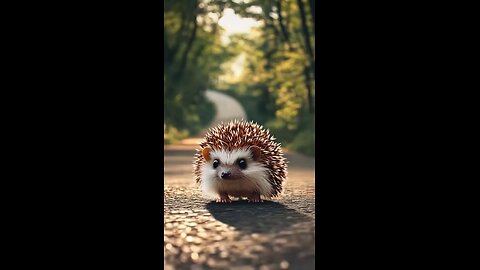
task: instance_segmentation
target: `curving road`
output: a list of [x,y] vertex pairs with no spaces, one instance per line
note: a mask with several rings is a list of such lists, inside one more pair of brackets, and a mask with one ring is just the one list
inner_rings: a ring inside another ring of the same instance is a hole
[[[284,193],[281,197],[262,204],[250,204],[243,202],[234,202],[230,204],[216,204],[202,197],[192,177],[192,164],[194,152],[203,133],[198,136],[187,139],[177,144],[164,146],[164,241],[165,269],[252,269],[314,269],[315,257],[314,237],[315,233],[315,214],[314,159],[286,150],[285,155],[289,163],[287,182]],[[246,119],[245,111],[236,100],[222,93],[208,90],[205,95],[216,105],[217,113],[211,125],[234,119]]]
[[223,121],[225,122],[231,120],[238,119],[238,120],[242,119],[247,120],[247,116],[242,106],[238,101],[231,97],[223,93],[211,90],[207,90],[205,96],[206,94],[207,99],[211,101],[216,106],[217,113],[214,119],[210,125],[213,126],[222,122]]

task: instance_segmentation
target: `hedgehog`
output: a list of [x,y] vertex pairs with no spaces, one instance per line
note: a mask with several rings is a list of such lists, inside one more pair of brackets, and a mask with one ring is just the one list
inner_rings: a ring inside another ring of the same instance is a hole
[[220,203],[232,202],[230,196],[240,199],[246,198],[250,202],[263,202],[263,199],[269,199],[277,197],[282,193],[287,173],[287,163],[280,143],[276,142],[274,137],[269,134],[269,130],[256,123],[242,120],[235,120],[227,123],[222,123],[208,130],[199,145],[201,149],[196,149],[195,159],[193,163],[195,181],[199,186],[202,192],[209,197],[214,198]]

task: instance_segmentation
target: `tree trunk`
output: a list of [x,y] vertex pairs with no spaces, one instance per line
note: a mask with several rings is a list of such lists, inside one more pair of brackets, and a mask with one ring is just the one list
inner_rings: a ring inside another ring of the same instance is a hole
[[171,55],[170,51],[171,51],[169,44],[168,39],[165,33],[164,34],[164,59],[165,59],[164,63],[168,65],[171,61]]
[[196,52],[194,54],[192,58],[192,61],[196,67],[198,63],[198,61],[204,50],[206,46],[205,44],[201,44],[203,45],[198,46],[198,48]]
[[313,98],[311,86],[311,82],[310,71],[309,67],[305,67],[304,70],[305,81],[305,85],[307,89],[307,95],[308,107],[309,113],[313,114],[314,113],[313,102]]
[[[195,7],[191,8],[187,6],[188,7],[183,7],[183,8],[180,12],[180,19],[181,23],[179,29],[175,34],[175,39],[172,39],[171,44],[169,47],[168,55],[166,57],[169,61],[169,63],[174,61],[175,57],[177,54],[179,50],[179,48],[185,38],[185,29],[193,14],[193,13],[196,9]],[[187,8],[189,10],[184,10]]]
[[193,28],[185,49],[183,52],[180,62],[180,66],[176,74],[176,78],[178,78],[181,74],[185,68],[187,61],[189,52],[190,52],[194,41],[196,36],[198,25],[196,19],[196,13],[194,16],[193,24],[194,22]]
[[266,22],[265,22],[267,26],[271,28],[274,32],[275,37],[277,37],[281,36],[278,30],[275,25],[273,18],[268,15],[267,18]]
[[313,24],[313,30],[315,33],[315,26],[316,22],[315,17],[315,0],[309,0],[310,10],[311,16],[312,14]]
[[289,37],[288,33],[284,24],[282,13],[282,9],[281,0],[278,0],[277,2],[277,6],[278,18],[281,30],[285,40],[287,43],[289,48],[290,48],[290,44]]
[[304,36],[305,44],[308,56],[310,57],[310,62],[311,62],[310,66],[314,74],[315,72],[315,66],[314,53],[310,40],[310,34],[308,28],[303,2],[302,0],[297,0],[298,5],[301,18],[302,25],[302,29]]

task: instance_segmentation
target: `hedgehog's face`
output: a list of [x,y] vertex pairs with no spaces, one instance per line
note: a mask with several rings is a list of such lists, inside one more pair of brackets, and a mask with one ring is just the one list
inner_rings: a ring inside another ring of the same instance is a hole
[[255,176],[259,169],[259,168],[263,168],[259,162],[261,158],[261,149],[256,146],[252,146],[246,149],[238,149],[230,151],[226,150],[213,150],[207,147],[202,150],[202,154],[206,161],[205,166],[210,167],[208,171],[211,176],[221,181],[246,180]]
[[201,166],[200,170],[201,188],[206,195],[216,196],[220,193],[227,193],[236,197],[245,197],[252,193],[258,193],[268,197],[272,192],[272,185],[267,181],[268,174],[268,170],[261,161],[262,157],[262,153],[260,148],[256,146],[249,147],[232,150],[203,148],[202,155],[205,161]]

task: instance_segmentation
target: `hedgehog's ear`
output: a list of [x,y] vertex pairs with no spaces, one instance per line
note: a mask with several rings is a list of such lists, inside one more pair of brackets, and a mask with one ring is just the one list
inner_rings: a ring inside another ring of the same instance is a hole
[[202,153],[202,155],[206,161],[209,161],[210,159],[210,150],[212,150],[208,147],[204,147],[206,148],[203,148]]
[[260,160],[262,156],[262,152],[260,148],[257,146],[252,146],[249,148],[252,154],[253,158],[253,160],[258,161]]

